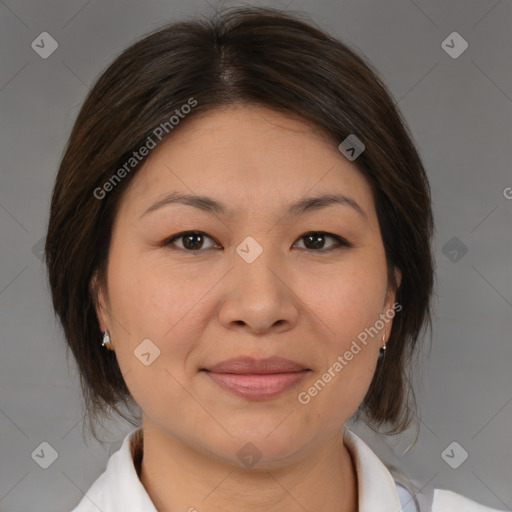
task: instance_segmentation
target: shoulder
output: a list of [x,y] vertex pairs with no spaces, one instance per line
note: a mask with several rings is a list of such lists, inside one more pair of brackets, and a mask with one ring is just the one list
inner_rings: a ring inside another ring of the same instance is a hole
[[466,497],[446,489],[434,489],[433,493],[432,512],[506,512],[503,510],[491,508],[478,503]]

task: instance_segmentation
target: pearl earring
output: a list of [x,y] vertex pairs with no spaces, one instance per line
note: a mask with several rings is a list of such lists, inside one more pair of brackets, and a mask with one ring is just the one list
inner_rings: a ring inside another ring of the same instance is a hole
[[386,342],[385,344],[386,337],[386,333],[384,333],[383,336],[382,340],[384,343],[380,349],[379,352],[379,357],[382,358],[384,357],[386,349]]
[[106,347],[108,349],[110,348],[111,342],[110,335],[108,330],[105,330],[104,334],[103,335],[102,346]]

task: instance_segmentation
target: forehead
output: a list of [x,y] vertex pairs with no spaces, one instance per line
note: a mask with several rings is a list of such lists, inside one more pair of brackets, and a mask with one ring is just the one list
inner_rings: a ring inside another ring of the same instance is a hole
[[125,193],[124,206],[139,212],[150,201],[156,201],[173,191],[214,197],[228,205],[231,215],[248,208],[256,210],[291,202],[301,197],[329,193],[340,193],[351,197],[367,210],[373,210],[373,201],[370,186],[361,172],[339,152],[335,141],[315,126],[295,115],[281,113],[265,107],[236,105],[195,114],[178,126],[165,141],[151,152]]

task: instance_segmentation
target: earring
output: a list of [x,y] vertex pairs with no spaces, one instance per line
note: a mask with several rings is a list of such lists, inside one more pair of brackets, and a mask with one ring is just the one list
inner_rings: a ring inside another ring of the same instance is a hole
[[103,335],[102,346],[107,347],[105,348],[109,349],[111,344],[110,335],[108,330],[105,330],[104,334]]
[[386,348],[386,342],[385,344],[386,337],[386,333],[384,333],[383,336],[382,340],[384,343],[382,346],[379,351],[379,358],[383,358],[385,354]]

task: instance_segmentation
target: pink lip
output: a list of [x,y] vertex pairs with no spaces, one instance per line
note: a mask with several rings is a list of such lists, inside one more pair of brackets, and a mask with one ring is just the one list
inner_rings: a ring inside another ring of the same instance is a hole
[[201,370],[220,386],[240,396],[254,400],[271,398],[280,394],[298,384],[310,370],[295,362],[279,357],[273,357],[259,360],[248,357],[231,359]]
[[270,358],[258,359],[251,357],[240,357],[227,360],[206,368],[205,370],[217,373],[248,374],[268,374],[298,372],[309,369],[293,361],[280,357],[275,356]]
[[205,371],[206,376],[207,375],[222,387],[233,392],[241,397],[257,400],[272,398],[293,387],[310,371],[308,370],[301,370],[303,371],[260,375],[256,374],[251,375],[243,374],[218,373]]

